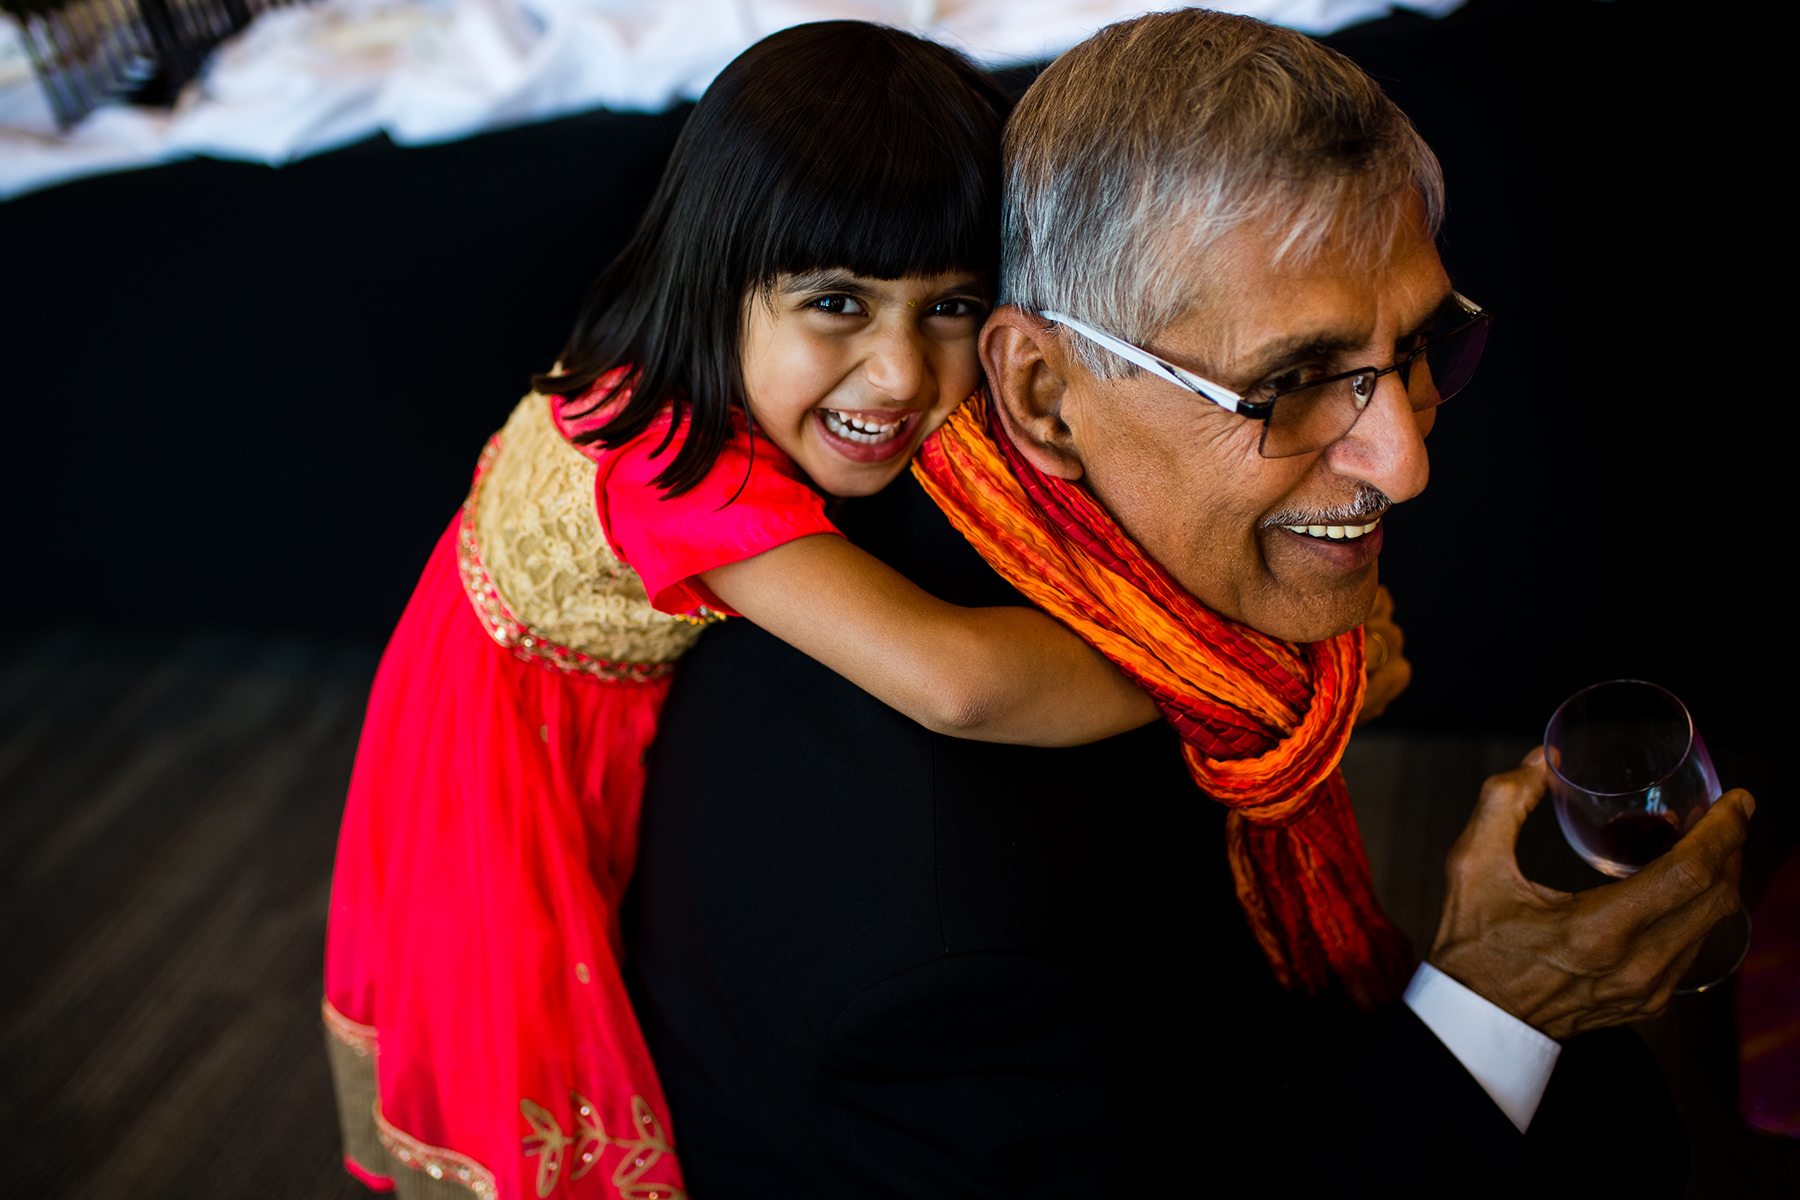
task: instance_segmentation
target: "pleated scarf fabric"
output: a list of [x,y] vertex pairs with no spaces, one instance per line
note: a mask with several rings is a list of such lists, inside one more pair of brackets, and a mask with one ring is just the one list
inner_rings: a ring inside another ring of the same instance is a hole
[[1356,1003],[1368,1009],[1399,994],[1411,965],[1410,947],[1375,899],[1367,859],[1338,765],[1364,693],[1362,628],[1312,644],[1289,644],[1218,616],[1191,596],[1137,546],[1083,488],[1037,471],[990,422],[987,398],[978,392],[923,446],[912,467],[926,491],[987,562],[1025,596],[1097,648],[1151,694],[1182,739],[1184,759],[1201,790],[1229,808],[1226,843],[1238,898],[1280,984],[1313,992],[1336,980]]

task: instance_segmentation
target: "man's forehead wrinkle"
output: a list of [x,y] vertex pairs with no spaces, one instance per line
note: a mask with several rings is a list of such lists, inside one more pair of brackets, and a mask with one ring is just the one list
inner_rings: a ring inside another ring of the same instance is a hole
[[[1272,236],[1264,229],[1239,229],[1216,246],[1215,278],[1183,316],[1204,330],[1204,346],[1197,346],[1215,371],[1232,376],[1267,370],[1298,354],[1349,350],[1367,343],[1371,321],[1363,305],[1341,302],[1342,281],[1315,266],[1278,265],[1273,261]],[[1231,290],[1245,279],[1260,278],[1281,292],[1291,292],[1302,308],[1285,303],[1266,304]],[[1315,280],[1329,289],[1322,294],[1314,285]]]

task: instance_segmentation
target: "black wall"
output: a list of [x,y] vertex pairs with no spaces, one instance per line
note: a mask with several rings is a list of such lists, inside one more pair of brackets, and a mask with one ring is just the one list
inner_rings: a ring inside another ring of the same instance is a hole
[[[398,149],[381,138],[279,169],[199,160],[72,183],[0,205],[0,386],[10,451],[0,482],[10,580],[0,591],[0,616],[14,624],[229,624],[381,639],[393,622],[433,541],[463,495],[478,447],[558,349],[587,281],[626,237],[680,125],[683,110],[658,116],[595,113],[428,148]],[[1442,252],[1459,288],[1499,315],[1479,381],[1440,415],[1429,492],[1391,517],[1383,565],[1417,669],[1414,690],[1390,711],[1393,724],[1439,728],[1535,728],[1562,694],[1621,673],[1658,679],[1686,697],[1713,740],[1755,749],[1786,721],[1770,679],[1788,660],[1770,550],[1782,544],[1773,449],[1785,435],[1756,385],[1789,374],[1758,323],[1781,299],[1757,188],[1755,114],[1723,49],[1744,36],[1656,4],[1478,0],[1444,21],[1398,16],[1329,39],[1376,74],[1442,156],[1451,194]]]

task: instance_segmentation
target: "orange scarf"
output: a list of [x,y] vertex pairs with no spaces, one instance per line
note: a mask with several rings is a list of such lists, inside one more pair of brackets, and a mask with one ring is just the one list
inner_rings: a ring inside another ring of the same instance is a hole
[[1254,933],[1282,986],[1316,991],[1333,977],[1366,1009],[1398,995],[1411,961],[1408,941],[1381,911],[1338,764],[1364,693],[1363,634],[1359,628],[1322,642],[1300,645],[1280,641],[1218,616],[1189,595],[1138,547],[1084,489],[1033,469],[1003,432],[989,432],[987,397],[977,393],[924,445],[912,468],[928,494],[989,564],[1023,594],[1102,652],[1151,694],[1182,738],[1185,761],[1201,790],[1228,807],[1227,845],[1236,891]]

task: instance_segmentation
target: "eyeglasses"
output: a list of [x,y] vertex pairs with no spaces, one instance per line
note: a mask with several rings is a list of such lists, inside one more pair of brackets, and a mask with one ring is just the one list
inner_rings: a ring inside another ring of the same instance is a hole
[[1397,372],[1415,413],[1429,410],[1456,395],[1469,381],[1481,357],[1492,316],[1454,291],[1433,317],[1417,346],[1388,368],[1368,367],[1312,379],[1304,368],[1278,375],[1244,396],[1064,314],[1045,310],[1042,315],[1117,355],[1236,414],[1265,422],[1258,452],[1265,458],[1281,458],[1316,451],[1347,435],[1373,397],[1380,376]]

